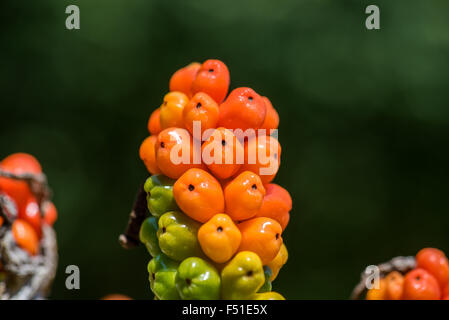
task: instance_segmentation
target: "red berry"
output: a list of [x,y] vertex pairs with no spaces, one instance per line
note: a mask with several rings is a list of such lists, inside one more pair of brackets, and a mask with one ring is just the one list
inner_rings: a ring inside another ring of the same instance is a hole
[[418,252],[416,259],[417,267],[424,269],[433,275],[437,280],[441,288],[444,288],[449,282],[449,262],[447,258],[443,252],[437,249],[433,248],[425,248]]
[[[15,153],[5,158],[0,164],[0,169],[13,174],[22,174],[27,173],[38,174],[42,173],[42,169],[38,161],[31,155],[24,153]],[[0,177],[0,191],[2,191],[14,199],[18,206],[19,207],[26,205],[28,198],[32,196],[31,191],[27,182],[4,177]]]
[[192,84],[191,93],[193,95],[199,92],[203,92],[207,94],[215,100],[218,104],[222,102],[225,98],[227,94],[229,88],[230,78],[229,72],[227,67],[222,61],[216,60],[211,59],[204,62],[198,72],[195,79]]
[[408,272],[404,279],[403,295],[402,298],[404,300],[439,300],[441,297],[441,291],[438,283],[436,279],[430,273],[423,269],[419,268]]
[[49,225],[49,226],[53,226],[53,225],[56,221],[57,220],[58,214],[57,210],[54,204],[50,201],[47,201],[43,204],[44,218],[45,223]]
[[222,103],[219,108],[219,118],[218,125],[230,129],[240,129],[245,130],[250,128],[255,129],[259,129],[263,124],[266,114],[266,105],[261,96],[256,93],[253,89],[242,87],[234,90],[230,93],[225,102]]
[[[194,62],[176,71],[172,76],[169,83],[169,87],[170,91],[178,91],[183,93],[190,97],[191,93],[190,94],[192,84],[201,66],[200,63]],[[158,134],[152,132],[150,134]]]
[[23,206],[19,209],[18,218],[23,220],[27,222],[32,226],[35,231],[38,238],[41,238],[42,233],[41,226],[41,214],[38,202],[34,196],[33,196],[28,199],[28,200],[25,206]]

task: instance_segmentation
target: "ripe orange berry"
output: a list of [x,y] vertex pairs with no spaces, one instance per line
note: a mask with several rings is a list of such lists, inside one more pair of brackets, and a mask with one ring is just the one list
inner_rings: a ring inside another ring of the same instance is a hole
[[161,130],[160,117],[160,108],[158,108],[152,112],[148,121],[148,130],[151,136],[152,135],[157,135],[162,129]]
[[42,234],[41,223],[41,214],[38,202],[34,196],[31,196],[27,201],[25,206],[20,207],[18,214],[18,218],[23,220],[24,221],[25,221],[31,225],[35,231],[38,238],[40,239]]
[[246,220],[255,216],[261,207],[265,193],[264,187],[258,175],[248,171],[244,171],[225,185],[224,189],[224,193],[226,212],[234,221]]
[[269,218],[258,217],[240,223],[238,226],[242,235],[241,243],[238,251],[251,251],[256,253],[261,259],[263,264],[265,265],[274,259],[278,253],[283,242],[281,235],[282,233],[282,229],[278,222]]
[[434,276],[425,270],[420,268],[418,268],[407,273],[404,279],[403,295],[402,298],[404,300],[439,300],[441,297],[441,291],[438,283]]
[[186,171],[175,183],[173,187],[173,194],[177,204],[182,211],[191,218],[200,222],[206,222],[216,214],[224,211],[224,199],[222,187],[218,181],[209,173],[201,169],[194,168]]
[[379,288],[372,288],[368,290],[366,296],[366,300],[386,300],[387,283],[386,282],[385,278],[383,278],[379,280]]
[[12,225],[12,232],[15,240],[19,247],[26,251],[31,255],[36,255],[39,250],[39,242],[38,237],[35,231],[31,225],[25,221],[20,219],[16,219]]
[[[173,179],[177,179],[190,168],[202,168],[201,157],[200,151],[196,151],[193,144],[192,138],[186,129],[176,128],[167,128],[159,133],[156,148],[156,162],[159,169],[163,174]],[[200,164],[193,163],[196,162],[200,162]]]
[[15,153],[3,159],[0,164],[0,168],[7,171],[15,174],[30,173],[38,174],[42,173],[42,169],[40,164],[35,157],[29,154],[23,153]]
[[44,220],[47,225],[52,226],[56,222],[58,215],[57,209],[56,208],[53,202],[49,201],[45,201],[43,205],[44,216]]
[[229,260],[236,252],[240,245],[241,237],[240,231],[229,216],[225,214],[217,214],[204,224],[200,228],[198,232],[198,239],[202,249],[205,254],[216,263],[223,263]]
[[209,138],[202,144],[202,155],[203,163],[205,163],[210,171],[219,179],[225,179],[229,178],[237,173],[243,161],[244,153],[244,149],[241,143],[231,131],[222,127],[215,130]]
[[281,146],[276,138],[262,135],[251,138],[245,145],[245,162],[240,170],[251,171],[259,175],[263,183],[266,184],[272,181],[276,175],[280,166]]
[[218,120],[218,116],[219,112],[218,105],[210,96],[202,92],[197,92],[189,102],[184,108],[183,113],[183,122],[186,129],[188,129],[191,134],[194,135],[193,126],[194,121],[198,121],[201,125],[201,130],[199,133],[202,135],[194,138],[201,140],[204,131],[208,129],[215,128]]
[[292,200],[288,191],[280,186],[276,184],[268,184],[264,186],[266,191],[263,201],[262,205],[256,215],[256,217],[266,217],[271,218],[279,222],[283,230],[285,229],[289,221],[290,216],[289,212],[291,211],[292,207]]
[[245,130],[250,128],[257,129],[261,127],[264,121],[266,114],[266,106],[264,101],[261,96],[256,93],[253,89],[242,87],[243,88],[238,88],[232,91],[224,102],[220,105],[219,112],[220,110],[218,125],[231,129],[240,129]]
[[394,271],[390,273],[385,277],[386,287],[385,299],[388,300],[400,300],[402,296],[403,292],[403,289],[404,279],[403,275],[396,271]]
[[[38,174],[42,174],[42,169],[38,161],[31,155],[24,153],[16,153],[7,157],[0,162],[0,169],[13,174],[23,174],[27,173]],[[27,182],[3,177],[0,177],[0,191],[2,191],[14,199],[18,207],[24,206],[29,197],[32,196],[31,191]]]
[[0,216],[0,228],[2,226],[4,221],[3,217]]
[[218,103],[221,103],[225,98],[227,94],[229,88],[230,78],[229,72],[227,66],[222,62],[218,60],[211,59],[204,62],[201,66],[192,84],[191,90],[192,96],[198,92],[203,92],[207,94],[212,98]]
[[165,95],[163,102],[160,108],[160,124],[162,129],[173,127],[183,128],[183,110],[189,101],[188,97],[184,93],[176,91],[174,91]]
[[269,130],[273,129],[277,129],[279,125],[279,116],[277,112],[273,106],[272,105],[270,100],[266,97],[262,97],[265,103],[266,107],[266,115],[263,123],[260,128],[262,129],[266,129],[267,130],[266,134],[270,136],[270,132]]
[[183,93],[190,97],[191,95],[191,87],[194,80],[201,66],[201,64],[197,62],[194,62],[176,71],[172,76],[169,82],[169,87],[170,91],[178,91]]
[[441,288],[444,288],[449,282],[449,262],[447,258],[443,252],[437,249],[433,248],[425,248],[418,252],[416,259],[417,267],[423,269],[427,271],[434,276],[440,285]]
[[143,142],[140,147],[139,152],[140,159],[143,161],[148,171],[152,174],[156,174],[160,173],[160,171],[157,165],[156,158],[156,152],[157,136],[148,136]]

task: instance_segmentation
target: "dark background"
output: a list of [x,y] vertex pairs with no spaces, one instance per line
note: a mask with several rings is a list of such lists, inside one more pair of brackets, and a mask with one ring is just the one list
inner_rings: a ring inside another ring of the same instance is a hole
[[[283,236],[291,256],[273,287],[290,299],[347,299],[365,265],[382,262],[398,255],[412,255],[425,246],[435,246],[449,252],[448,178],[449,174],[449,1],[274,1],[266,0],[212,1],[208,0],[46,1],[2,0],[0,6],[1,45],[0,54],[0,158],[19,151],[33,154],[39,159],[48,177],[60,215],[55,227],[58,233],[60,263],[51,298],[64,299],[96,299],[108,293],[119,292],[141,299],[152,299],[145,268],[150,256],[143,247],[127,252],[118,245],[117,237],[124,230],[136,190],[148,174],[138,157],[139,144],[148,135],[146,125],[151,111],[160,105],[172,72],[190,62],[214,58],[222,59],[231,71],[231,87],[249,86],[271,99],[281,118],[279,136],[283,151],[282,165],[276,181],[290,191],[294,201],[291,222]],[[381,8],[381,31],[368,31],[365,27],[365,7],[373,2]],[[70,4],[80,5],[82,29],[69,31],[65,27],[65,7]],[[65,290],[65,265],[77,264],[81,271],[81,290]]]

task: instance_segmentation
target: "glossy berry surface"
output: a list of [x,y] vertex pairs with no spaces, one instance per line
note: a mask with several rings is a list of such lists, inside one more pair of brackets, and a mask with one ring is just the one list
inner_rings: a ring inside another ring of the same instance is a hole
[[[139,156],[150,175],[144,184],[148,214],[140,226],[139,239],[144,244],[152,258],[148,265],[149,282],[156,299],[184,299],[193,300],[216,299],[281,300],[286,299],[274,290],[275,280],[288,259],[288,252],[281,235],[291,219],[292,199],[287,190],[273,182],[280,167],[281,148],[274,131],[279,127],[279,114],[268,98],[260,95],[253,88],[236,86],[228,95],[231,77],[227,65],[218,59],[209,59],[201,63],[194,62],[176,71],[171,77],[169,83],[170,92],[165,95],[161,106],[150,113],[147,126],[150,135],[144,139],[139,150]],[[397,296],[396,282],[391,281],[391,296]]]

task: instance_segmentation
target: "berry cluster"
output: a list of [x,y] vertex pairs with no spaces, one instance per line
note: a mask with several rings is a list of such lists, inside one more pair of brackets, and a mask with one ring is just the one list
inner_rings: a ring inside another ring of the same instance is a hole
[[[251,88],[237,88],[228,94],[230,79],[228,68],[220,60],[208,60],[201,64],[193,63],[175,72],[169,81],[170,92],[164,97],[162,105],[151,114],[148,123],[149,137],[144,140],[140,148],[140,157],[151,174],[144,186],[147,196],[147,203],[151,216],[144,221],[140,230],[140,239],[153,257],[148,266],[150,286],[157,299],[284,299],[281,295],[271,290],[271,283],[277,276],[280,269],[287,261],[288,253],[281,234],[289,222],[292,200],[287,190],[272,182],[279,168],[281,151],[280,143],[273,135],[279,124],[278,114],[268,99],[258,94]],[[237,132],[247,132],[251,130],[259,134],[240,137]],[[183,150],[186,161],[178,161],[174,155],[178,155]],[[207,159],[204,155],[210,155],[213,160]]]
[[367,300],[449,300],[449,261],[443,252],[437,249],[431,248],[425,248],[418,252],[416,256],[416,268],[408,272],[404,275],[396,271],[391,272],[380,280],[379,287],[368,290],[366,297]]
[[52,227],[57,218],[57,212],[56,208],[52,202],[46,199],[39,199],[36,194],[32,192],[27,176],[31,177],[34,176],[38,177],[43,175],[42,169],[40,164],[33,156],[23,153],[16,153],[7,157],[0,162],[0,170],[2,174],[0,177],[0,197],[2,200],[2,208],[0,218],[0,228],[11,228],[15,240],[18,246],[32,256],[39,254],[40,250],[40,243],[43,233],[42,227],[45,224]]

